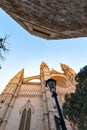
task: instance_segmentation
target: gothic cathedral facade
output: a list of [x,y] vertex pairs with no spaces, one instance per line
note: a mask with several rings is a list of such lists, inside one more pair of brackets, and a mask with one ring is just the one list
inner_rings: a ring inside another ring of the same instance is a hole
[[[51,71],[48,66],[45,62],[42,62],[40,66],[40,74],[35,76],[29,77],[24,78],[24,69],[22,70],[13,77],[8,84],[0,96],[0,130],[56,130],[54,116],[57,115],[56,107],[50,92],[45,86],[45,81],[50,78],[52,78],[56,80],[57,82],[56,91],[58,95],[58,99],[61,107],[64,101],[64,96],[66,93],[70,93],[75,91],[75,78],[76,74],[75,71],[68,66],[64,64],[61,64],[62,72],[59,72],[53,69]],[[72,130],[70,126],[68,121],[65,120],[67,128],[67,130]],[[35,79],[38,79],[39,82],[35,82]]]

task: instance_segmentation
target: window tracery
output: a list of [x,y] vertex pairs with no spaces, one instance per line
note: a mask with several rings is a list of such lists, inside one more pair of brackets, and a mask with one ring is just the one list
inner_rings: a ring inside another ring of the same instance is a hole
[[31,115],[34,111],[34,109],[31,103],[30,104],[30,100],[27,101],[27,102],[22,108],[20,112],[21,114],[21,118],[20,123],[19,130],[30,130],[31,116]]

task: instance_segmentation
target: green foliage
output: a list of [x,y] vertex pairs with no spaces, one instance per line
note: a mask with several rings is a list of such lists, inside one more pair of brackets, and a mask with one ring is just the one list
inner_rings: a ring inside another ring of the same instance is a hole
[[78,128],[78,130],[87,130],[87,66],[86,66],[84,67],[83,67],[77,75],[76,78],[77,86],[76,84],[76,89],[75,93],[67,94],[66,93],[65,100],[65,101],[63,105],[63,111],[65,118],[66,118],[74,123]]

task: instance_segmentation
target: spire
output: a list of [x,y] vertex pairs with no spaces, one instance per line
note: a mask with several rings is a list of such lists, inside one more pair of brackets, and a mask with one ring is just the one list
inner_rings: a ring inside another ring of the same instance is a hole
[[63,64],[60,64],[63,72],[67,72],[65,71],[72,73],[72,74],[76,74],[76,72],[71,68],[67,65]]
[[48,72],[49,70],[49,69],[48,65],[44,62],[42,62],[40,66],[40,70],[43,71]]
[[24,75],[24,68],[16,74],[10,81],[9,83],[17,83],[21,80],[19,79],[23,79]]
[[69,69],[69,66],[66,65],[61,63],[60,65],[62,69],[62,71],[65,71]]
[[40,66],[41,68],[46,67],[48,67],[48,65],[43,61]]

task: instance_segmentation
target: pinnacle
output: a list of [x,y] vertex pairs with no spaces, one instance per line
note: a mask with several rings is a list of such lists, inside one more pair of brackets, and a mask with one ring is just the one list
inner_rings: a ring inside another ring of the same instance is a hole
[[22,77],[23,79],[24,73],[24,68],[16,74],[10,81],[9,83],[18,83],[19,82]]

